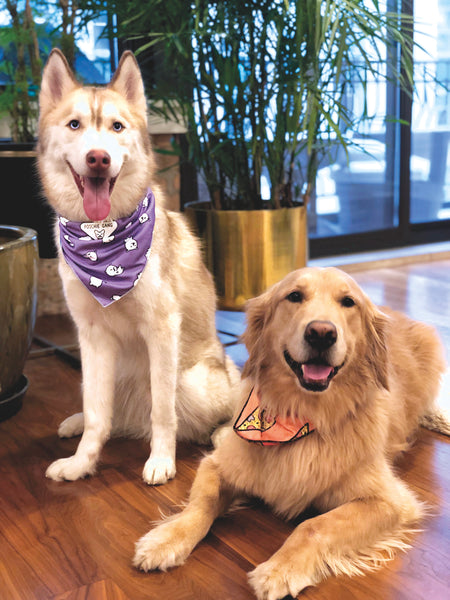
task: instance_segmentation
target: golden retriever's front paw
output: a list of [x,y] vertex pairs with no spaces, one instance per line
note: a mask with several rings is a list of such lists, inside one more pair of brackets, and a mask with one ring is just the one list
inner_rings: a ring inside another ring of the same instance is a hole
[[66,458],[60,459],[50,464],[46,471],[46,477],[58,481],[73,481],[84,477],[91,474],[95,471],[95,465],[87,464],[75,455]]
[[143,472],[143,479],[147,484],[152,485],[164,484],[169,480],[175,477],[176,471],[176,466],[174,460],[168,457],[150,457],[145,464]]
[[192,549],[180,535],[172,529],[170,522],[159,526],[149,532],[141,538],[136,544],[133,565],[138,568],[145,571],[158,570],[164,571],[170,568],[183,564],[190,553]]
[[306,587],[317,584],[318,580],[306,575],[300,571],[296,571],[294,566],[287,563],[281,564],[276,559],[271,559],[260,565],[248,574],[249,582],[255,592],[258,600],[279,600],[289,595],[295,597]]

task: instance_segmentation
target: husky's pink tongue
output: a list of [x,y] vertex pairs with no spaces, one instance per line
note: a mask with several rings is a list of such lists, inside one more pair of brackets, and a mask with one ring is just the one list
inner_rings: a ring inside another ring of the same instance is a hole
[[326,380],[332,372],[333,367],[326,365],[304,364],[302,365],[303,375],[305,379],[311,381],[317,381]]
[[100,221],[106,218],[109,214],[111,208],[110,197],[110,180],[105,178],[98,178],[86,177],[84,180],[84,187],[83,204],[84,210],[88,218],[92,221]]

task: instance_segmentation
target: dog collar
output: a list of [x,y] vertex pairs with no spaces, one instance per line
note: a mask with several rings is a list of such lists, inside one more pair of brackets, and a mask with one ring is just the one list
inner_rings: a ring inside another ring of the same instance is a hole
[[130,217],[98,222],[75,222],[59,216],[60,241],[63,256],[78,278],[102,306],[107,306],[121,298],[137,284],[147,262],[150,251],[155,221],[155,200],[153,192],[149,189],[135,211]]
[[282,418],[278,416],[273,417],[260,407],[260,398],[253,388],[242,410],[233,427],[234,431],[242,438],[250,442],[255,442],[265,446],[276,445],[295,441],[306,436],[315,429],[311,423],[302,419]]

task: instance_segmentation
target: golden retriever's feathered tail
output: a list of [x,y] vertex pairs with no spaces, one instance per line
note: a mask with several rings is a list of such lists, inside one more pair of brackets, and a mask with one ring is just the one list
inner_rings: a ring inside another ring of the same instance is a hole
[[433,412],[423,415],[420,420],[420,425],[428,429],[450,436],[450,411],[443,409],[437,408]]
[[444,374],[440,391],[434,405],[431,410],[421,417],[420,424],[426,428],[450,436],[450,366]]

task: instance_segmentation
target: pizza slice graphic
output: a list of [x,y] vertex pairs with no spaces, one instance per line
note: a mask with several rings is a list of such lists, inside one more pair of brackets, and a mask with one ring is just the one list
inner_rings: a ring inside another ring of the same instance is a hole
[[260,407],[256,407],[244,420],[244,421],[237,426],[235,430],[242,431],[255,430],[262,431],[266,431],[272,427],[276,422],[276,420],[267,414],[265,410],[261,410]]
[[274,416],[268,414],[266,410],[261,409],[259,395],[253,388],[242,410],[235,423],[233,428],[238,436],[250,442],[256,442],[262,445],[267,446],[276,445],[295,441],[304,437],[314,431],[314,427],[308,420],[295,418]]

